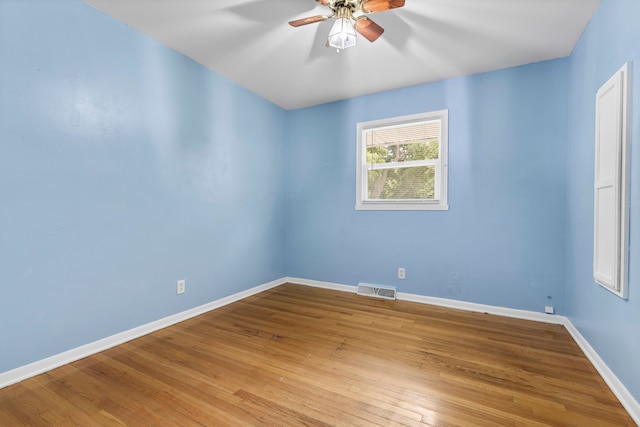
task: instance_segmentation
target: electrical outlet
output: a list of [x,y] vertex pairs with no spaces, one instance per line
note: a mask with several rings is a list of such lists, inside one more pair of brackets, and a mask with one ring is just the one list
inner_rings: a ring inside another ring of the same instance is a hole
[[545,313],[550,314],[554,314],[555,312],[555,311],[554,307],[550,306],[545,306]]
[[184,280],[178,280],[176,290],[177,290],[177,294],[183,294],[185,293],[186,281]]
[[399,269],[398,267],[398,278],[401,279],[405,279],[405,268],[400,267]]

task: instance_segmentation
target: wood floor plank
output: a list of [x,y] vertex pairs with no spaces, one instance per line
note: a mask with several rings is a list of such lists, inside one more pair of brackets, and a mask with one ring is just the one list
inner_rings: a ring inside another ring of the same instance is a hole
[[223,426],[290,425],[315,426],[576,426],[631,426],[635,425],[564,327],[401,301],[380,300],[343,292],[287,284],[272,289],[0,390],[0,426],[64,426],[68,425],[159,426],[168,425]]

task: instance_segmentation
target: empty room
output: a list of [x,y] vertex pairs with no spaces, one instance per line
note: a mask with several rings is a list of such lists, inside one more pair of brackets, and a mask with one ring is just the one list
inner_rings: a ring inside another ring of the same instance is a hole
[[640,422],[640,1],[629,0],[0,0],[0,427],[19,426],[639,426]]

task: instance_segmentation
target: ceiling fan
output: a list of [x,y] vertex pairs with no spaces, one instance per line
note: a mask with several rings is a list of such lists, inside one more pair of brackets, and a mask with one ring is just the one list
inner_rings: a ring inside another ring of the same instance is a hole
[[327,38],[327,47],[334,47],[339,51],[355,45],[357,41],[355,31],[371,42],[376,41],[385,30],[365,15],[405,6],[405,0],[315,0],[319,3],[330,8],[332,15],[318,15],[291,21],[288,23],[294,27],[325,21],[335,16],[336,20]]

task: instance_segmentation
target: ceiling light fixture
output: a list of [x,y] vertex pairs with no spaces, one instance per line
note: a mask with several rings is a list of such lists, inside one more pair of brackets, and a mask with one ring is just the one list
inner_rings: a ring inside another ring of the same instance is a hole
[[320,4],[329,8],[332,13],[324,15],[317,15],[295,20],[288,22],[293,28],[325,21],[332,18],[336,19],[328,36],[326,45],[337,49],[339,51],[357,45],[357,32],[369,41],[374,42],[383,34],[384,29],[365,15],[403,7],[406,0],[315,0]]
[[338,11],[336,19],[328,36],[327,42],[328,46],[333,47],[339,50],[348,48],[356,45],[357,43],[356,31],[352,19],[352,14],[350,9],[346,7],[342,7]]

